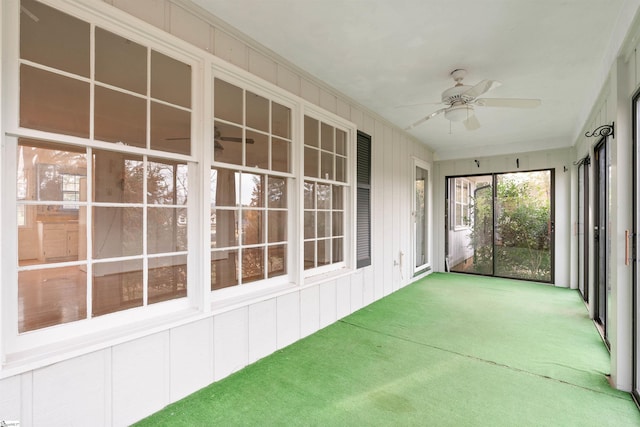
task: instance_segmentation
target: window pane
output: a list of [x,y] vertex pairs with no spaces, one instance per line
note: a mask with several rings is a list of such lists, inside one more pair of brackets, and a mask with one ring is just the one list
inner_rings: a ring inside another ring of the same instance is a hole
[[165,204],[182,205],[186,204],[188,192],[187,171],[187,165],[183,163],[175,163],[160,159],[152,159],[150,158],[148,162],[147,187],[147,203],[152,204]]
[[241,173],[241,186],[240,190],[241,194],[241,206],[264,207],[264,181],[265,177],[261,175],[246,173]]
[[213,211],[211,221],[211,248],[222,248],[227,247],[238,246],[238,211],[234,210],[226,210],[218,209]]
[[106,263],[95,263],[93,266],[93,304],[92,311],[94,316],[98,316],[131,308],[142,306],[143,302],[143,261],[141,260],[130,260]]
[[96,202],[124,203],[143,203],[143,185],[144,175],[143,160],[141,156],[93,149],[94,167],[94,176],[95,184],[93,189],[94,193],[93,195]]
[[308,177],[318,178],[319,170],[319,151],[315,149],[311,148],[305,147],[304,152],[304,175]]
[[335,151],[334,146],[334,129],[332,126],[322,123],[321,126],[321,149],[329,151],[333,153]]
[[142,254],[142,208],[124,207],[93,207],[94,214],[93,245],[93,255],[94,259],[99,259],[117,257],[138,255]]
[[157,253],[183,251],[187,250],[187,214],[186,209],[180,208],[148,208],[147,237],[148,235],[147,249],[148,253]]
[[238,276],[237,272],[238,266],[238,250],[227,250],[225,251],[213,251],[211,254],[211,290],[214,290],[237,285],[238,283]]
[[339,129],[336,129],[336,145],[335,152],[340,155],[345,156],[346,156],[346,132],[343,131]]
[[315,186],[313,182],[304,181],[304,209],[315,209],[315,198],[316,200],[315,191]]
[[214,160],[217,162],[221,162],[242,165],[243,163],[243,140],[242,129],[238,127],[224,124],[219,122],[215,122],[214,133]]
[[214,86],[214,113],[216,118],[239,124],[243,124],[243,92],[240,88],[218,79],[215,79]]
[[210,184],[211,196],[211,201],[212,207],[219,206],[231,207],[240,205],[239,182],[239,173],[228,169],[221,168],[211,169],[211,180]]
[[191,108],[191,67],[184,63],[152,50],[151,55],[151,97],[184,107]]
[[269,132],[269,101],[265,98],[248,91],[246,93],[246,125],[254,129],[260,130],[265,132]]
[[305,115],[304,122],[304,144],[307,145],[317,147],[319,146],[319,125],[318,121]]
[[246,144],[246,166],[268,169],[269,165],[269,149],[268,136],[257,132],[247,131],[246,133],[247,137]]
[[21,0],[22,11],[20,18],[20,57],[31,61],[86,77],[89,77],[90,63],[90,28],[89,24],[71,16],[32,0]]
[[18,232],[18,257],[20,265],[28,265],[74,261],[86,259],[86,222],[79,223],[79,219],[86,218],[86,208],[71,204],[66,206],[62,205],[33,205],[27,206],[21,205],[26,215],[27,209],[35,219],[30,221],[29,228]]
[[154,102],[151,102],[151,125],[150,129],[151,137],[151,149],[181,154],[190,155],[191,151],[191,139],[190,135],[191,127],[191,116],[189,112]]
[[169,257],[149,258],[148,283],[148,303],[150,304],[187,296],[187,255],[178,255]]
[[332,186],[332,201],[333,205],[332,206],[334,210],[343,210],[344,208],[344,191],[342,186],[334,186],[336,185]]
[[336,156],[335,161],[336,162],[335,169],[335,180],[338,181],[342,182],[346,182],[346,158],[338,156]]
[[304,239],[316,238],[316,229],[315,212],[311,211],[304,211]]
[[272,102],[272,127],[271,131],[273,135],[276,135],[287,139],[291,138],[290,130],[291,126],[290,122],[291,112],[289,108],[274,102]]
[[317,209],[331,209],[331,185],[323,184],[317,184]]
[[22,271],[18,273],[18,298],[20,302],[18,306],[18,329],[20,333],[78,320],[85,319],[87,314],[86,303],[86,273],[78,266],[47,269],[29,271]]
[[304,243],[304,269],[315,268],[315,247],[316,243],[314,239],[314,241],[309,241]]
[[268,211],[268,243],[277,242],[282,242],[286,241],[287,237],[287,211]]
[[276,138],[272,138],[272,164],[271,169],[275,171],[284,172],[291,172],[290,163],[290,142],[286,141]]
[[270,246],[268,249],[268,276],[269,278],[278,276],[286,274],[286,245],[279,245],[275,246]]
[[322,152],[321,155],[321,173],[320,178],[331,180],[335,180],[334,174],[333,161],[334,157],[333,154]]
[[136,43],[97,27],[95,33],[95,80],[141,94],[147,94],[147,48]]
[[317,214],[317,238],[331,237],[331,212],[319,211]]
[[94,133],[95,139],[110,142],[118,142],[137,147],[146,147],[146,101],[141,98],[104,88],[96,85],[95,90],[95,112]]
[[333,263],[345,261],[344,260],[343,251],[344,246],[342,238],[334,238],[333,240],[332,238],[333,244]]
[[343,229],[343,213],[341,212],[335,212],[335,210],[332,214],[333,219],[332,220],[332,234],[334,237],[341,236],[344,234]]
[[286,179],[282,178],[268,177],[268,208],[287,208],[287,183]]
[[252,248],[242,250],[243,255],[242,262],[242,271],[243,269],[242,279],[243,283],[247,283],[265,278],[264,267],[264,248]]
[[259,244],[264,243],[263,211],[255,210],[243,210],[243,244],[246,245]]
[[332,263],[331,252],[332,239],[328,239],[326,240],[319,240],[317,243],[317,265],[320,266],[327,265]]
[[20,125],[24,127],[88,138],[89,134],[89,83],[73,79],[24,65],[20,66]]

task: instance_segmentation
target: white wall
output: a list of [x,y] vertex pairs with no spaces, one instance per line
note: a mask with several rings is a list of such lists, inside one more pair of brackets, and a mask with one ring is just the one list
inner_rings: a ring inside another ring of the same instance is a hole
[[126,13],[115,11],[115,18],[139,28],[149,24],[165,31],[168,37],[178,37],[241,68],[246,71],[356,124],[358,129],[372,136],[372,265],[343,276],[310,282],[290,290],[210,313],[196,313],[172,324],[138,331],[135,335],[113,335],[88,347],[80,345],[69,351],[56,351],[37,360],[12,362],[10,369],[0,369],[0,419],[20,420],[22,426],[39,425],[126,425],[142,418],[178,399],[324,327],[407,284],[412,280],[411,243],[412,168],[414,157],[430,163],[433,155],[427,148],[366,109],[207,14],[178,0],[105,0],[109,4]]

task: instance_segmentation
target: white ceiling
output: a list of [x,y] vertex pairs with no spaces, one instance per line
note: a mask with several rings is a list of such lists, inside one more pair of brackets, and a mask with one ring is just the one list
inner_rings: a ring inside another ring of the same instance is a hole
[[503,85],[486,93],[485,98],[540,98],[542,106],[531,110],[477,107],[476,114],[482,125],[477,131],[467,131],[461,123],[447,121],[442,115],[427,121],[409,132],[434,150],[438,158],[456,158],[485,153],[497,154],[572,146],[586,110],[599,88],[605,55],[622,10],[629,11],[623,0],[234,0],[191,0],[284,58],[402,128],[442,107],[438,104],[442,91],[454,85],[449,73],[458,67],[469,71],[463,83],[473,85],[484,79],[499,80]]

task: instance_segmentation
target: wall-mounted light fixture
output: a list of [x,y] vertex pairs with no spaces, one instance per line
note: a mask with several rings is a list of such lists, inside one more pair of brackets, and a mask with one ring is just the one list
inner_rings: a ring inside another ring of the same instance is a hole
[[605,137],[610,135],[611,137],[615,138],[614,129],[615,122],[612,122],[611,125],[603,125],[598,127],[591,132],[586,132],[585,135],[587,137]]

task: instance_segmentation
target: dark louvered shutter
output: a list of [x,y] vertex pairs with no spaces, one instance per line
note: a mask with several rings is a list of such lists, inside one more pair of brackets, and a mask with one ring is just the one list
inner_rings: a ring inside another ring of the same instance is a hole
[[361,268],[371,264],[371,234],[370,195],[371,187],[370,183],[371,167],[371,136],[358,131],[357,140],[357,212],[357,268]]

